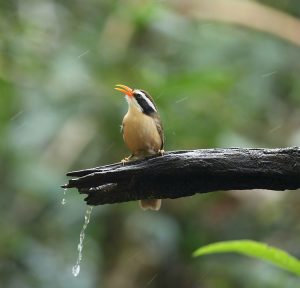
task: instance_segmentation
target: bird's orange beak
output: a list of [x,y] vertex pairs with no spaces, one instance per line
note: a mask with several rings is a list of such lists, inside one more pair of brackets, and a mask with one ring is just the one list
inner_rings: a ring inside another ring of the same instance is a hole
[[114,89],[126,94],[127,95],[131,97],[132,95],[133,97],[133,89],[130,88],[130,87],[123,85],[119,84],[118,83]]

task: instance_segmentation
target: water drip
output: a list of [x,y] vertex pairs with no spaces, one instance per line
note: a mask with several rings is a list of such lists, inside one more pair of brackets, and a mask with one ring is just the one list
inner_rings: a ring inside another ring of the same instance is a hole
[[80,234],[79,243],[77,247],[78,255],[76,263],[72,268],[72,273],[76,278],[79,274],[80,270],[80,264],[82,259],[83,243],[85,236],[85,231],[90,220],[92,210],[93,206],[88,206],[87,211],[86,209],[84,220],[84,224],[81,230]]
[[67,190],[66,188],[62,190],[64,191],[63,194],[63,199],[61,200],[61,204],[64,205],[67,203],[66,199],[65,198]]

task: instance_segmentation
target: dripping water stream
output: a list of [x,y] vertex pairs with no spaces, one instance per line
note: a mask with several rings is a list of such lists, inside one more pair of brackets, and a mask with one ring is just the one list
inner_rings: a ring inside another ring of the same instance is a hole
[[61,200],[61,204],[64,205],[66,204],[66,198],[65,200],[67,189],[65,189],[67,188],[63,189],[63,199]]
[[72,268],[72,273],[76,278],[79,274],[80,270],[80,265],[82,258],[83,243],[85,236],[85,231],[87,227],[90,220],[91,215],[93,207],[94,206],[88,206],[87,211],[86,209],[84,220],[84,224],[81,230],[80,234],[79,243],[77,247],[78,253],[78,255],[76,263]]

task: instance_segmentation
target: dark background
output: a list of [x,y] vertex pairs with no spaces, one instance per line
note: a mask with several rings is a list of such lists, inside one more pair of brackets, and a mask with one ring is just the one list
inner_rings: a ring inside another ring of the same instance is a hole
[[80,274],[76,279],[70,271],[77,258],[77,246],[86,208],[83,197],[74,190],[67,191],[65,206],[61,204],[63,193],[59,186],[67,181],[66,171],[86,168],[119,161],[129,154],[123,142],[119,126],[128,107],[122,95],[113,89],[116,83],[149,91],[158,105],[165,128],[166,150],[224,147],[279,147],[300,146],[300,4],[296,1],[219,1],[109,1],[11,0],[0,3],[0,194],[0,286],[10,288],[45,287],[103,287],[107,288],[176,287],[299,287],[299,279],[264,262],[236,255],[214,255],[193,259],[190,254],[197,248],[212,242],[236,239],[253,239],[279,247],[300,258],[300,198],[299,191],[282,192],[268,191],[235,191],[214,193],[175,200],[164,200],[160,212],[142,212],[136,202],[95,207],[87,230]]

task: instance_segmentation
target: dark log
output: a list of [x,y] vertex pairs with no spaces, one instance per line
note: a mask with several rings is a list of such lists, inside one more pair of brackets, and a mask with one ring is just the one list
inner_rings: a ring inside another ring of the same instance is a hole
[[123,202],[141,199],[160,198],[175,198],[191,196],[197,193],[230,190],[260,189],[279,190],[292,190],[300,188],[300,147],[295,147],[276,149],[254,149],[240,148],[218,149],[205,149],[186,151],[175,151],[166,153],[162,156],[153,156],[140,160],[129,162],[125,164],[117,163],[84,170],[69,172],[67,176],[77,177],[69,180],[68,184],[61,186],[65,188],[77,188],[79,192],[88,195],[85,200],[90,205],[96,205]]

